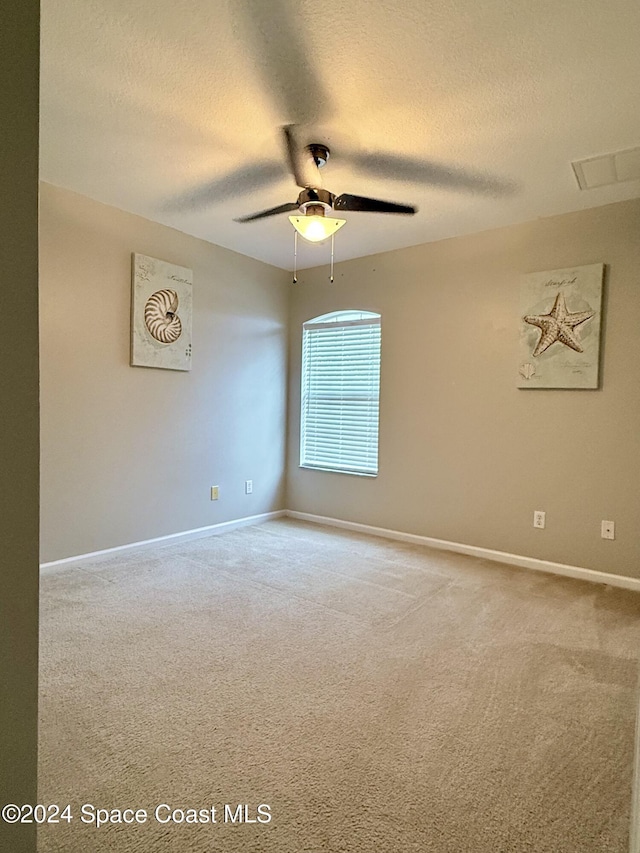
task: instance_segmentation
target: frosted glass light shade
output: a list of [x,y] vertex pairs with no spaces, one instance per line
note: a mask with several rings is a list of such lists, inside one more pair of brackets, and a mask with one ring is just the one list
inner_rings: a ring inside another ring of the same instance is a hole
[[302,237],[311,242],[321,242],[329,237],[345,224],[346,220],[329,218],[318,215],[305,215],[301,216],[289,216],[290,221],[294,227]]

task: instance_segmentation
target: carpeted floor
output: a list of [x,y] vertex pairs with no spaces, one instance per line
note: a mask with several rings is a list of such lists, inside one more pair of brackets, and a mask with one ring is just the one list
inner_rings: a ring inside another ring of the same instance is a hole
[[[628,841],[640,620],[640,597],[634,593],[512,568],[481,560],[287,520],[279,520],[203,540],[104,558],[42,578],[40,803],[71,804],[72,821],[40,827],[40,853],[159,853],[173,851],[193,853],[406,853],[625,853]],[[145,809],[146,823],[96,825],[81,821],[83,803],[105,809]],[[216,823],[158,822],[153,810],[162,803],[161,822],[175,809],[202,820],[216,807]],[[256,821],[260,803],[270,806],[270,823],[229,821],[238,804],[247,804],[246,817]]]

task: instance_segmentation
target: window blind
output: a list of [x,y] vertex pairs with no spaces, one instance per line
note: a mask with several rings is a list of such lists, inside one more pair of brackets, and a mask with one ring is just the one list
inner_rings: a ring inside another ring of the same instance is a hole
[[301,466],[353,473],[376,474],[378,470],[378,436],[381,332],[379,315],[356,314],[362,319],[347,319],[356,312],[345,312],[310,321],[303,326],[301,423]]

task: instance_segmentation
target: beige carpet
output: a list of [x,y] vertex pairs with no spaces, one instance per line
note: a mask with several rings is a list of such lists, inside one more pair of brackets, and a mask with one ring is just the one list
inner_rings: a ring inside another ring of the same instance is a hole
[[[206,540],[109,557],[42,579],[40,803],[72,804],[73,821],[41,827],[39,851],[72,853],[186,851],[197,853],[302,853],[306,851],[381,853],[625,853],[628,840],[640,619],[640,597],[632,593],[507,567],[476,559],[280,519]],[[82,804],[109,809],[146,809],[146,824],[93,826],[80,821]],[[215,824],[158,823],[152,813],[159,803],[175,809],[217,809]],[[271,806],[270,823],[224,823],[224,805],[248,804],[247,817],[255,819],[259,803]]]

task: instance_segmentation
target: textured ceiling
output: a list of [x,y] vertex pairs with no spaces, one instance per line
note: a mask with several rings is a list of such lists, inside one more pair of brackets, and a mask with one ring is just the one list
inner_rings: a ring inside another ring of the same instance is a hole
[[[640,49],[640,4],[635,0],[355,0],[130,0],[42,0],[41,177],[48,181],[286,269],[292,267],[293,237],[286,215],[241,225],[233,218],[296,199],[298,191],[287,170],[280,127],[292,123],[301,142],[328,142],[333,155],[322,173],[324,186],[337,194],[347,192],[418,205],[415,217],[352,213],[336,240],[336,260],[345,259],[640,196],[640,180],[580,192],[570,162],[640,144]],[[315,266],[328,262],[328,246],[299,246],[299,266]]]

